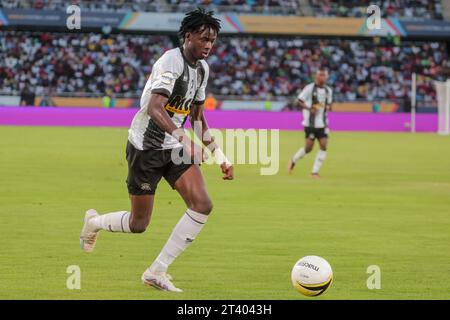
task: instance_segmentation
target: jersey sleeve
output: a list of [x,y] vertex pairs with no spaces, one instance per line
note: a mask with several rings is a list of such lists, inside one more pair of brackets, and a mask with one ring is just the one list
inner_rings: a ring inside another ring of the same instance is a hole
[[305,87],[304,87],[300,94],[298,96],[298,100],[300,100],[304,102],[308,107],[311,107],[312,101],[312,86],[308,85]]
[[203,63],[204,75],[202,83],[198,90],[198,91],[194,99],[194,103],[197,104],[203,104],[206,98],[206,88],[209,76],[209,67],[207,63]]
[[333,103],[333,90],[330,88],[328,88],[329,92],[328,97],[327,104],[330,105]]
[[164,54],[155,64],[153,68],[151,77],[152,77],[151,93],[155,93],[164,95],[168,97],[171,95],[176,81],[183,71],[183,62],[168,54]]

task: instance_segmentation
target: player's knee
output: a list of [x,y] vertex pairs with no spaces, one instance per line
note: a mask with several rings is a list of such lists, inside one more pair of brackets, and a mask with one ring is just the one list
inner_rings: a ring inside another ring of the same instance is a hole
[[131,219],[130,222],[130,231],[133,233],[141,233],[145,232],[149,224],[149,220],[147,219]]
[[133,233],[144,233],[146,231],[147,225],[141,224],[130,224],[130,231]]
[[212,212],[213,206],[213,205],[210,199],[208,198],[204,198],[206,199],[200,199],[194,202],[191,209],[195,211],[203,214],[208,215]]
[[312,151],[313,147],[312,146],[310,147],[305,147],[305,151],[306,153],[310,153]]

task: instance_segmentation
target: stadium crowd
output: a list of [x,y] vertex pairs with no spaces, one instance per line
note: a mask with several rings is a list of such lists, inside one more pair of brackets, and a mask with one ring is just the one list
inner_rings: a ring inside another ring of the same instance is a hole
[[[435,76],[438,65],[449,59],[444,45],[436,42],[428,43],[396,43],[387,39],[377,44],[370,40],[362,41],[354,41],[338,39],[330,39],[324,40],[293,38],[277,39],[244,37],[246,38],[222,38],[216,49],[215,54],[208,59],[212,69],[211,90],[222,95],[251,96],[263,97],[272,96],[288,96],[293,94],[311,80],[311,72],[321,66],[327,67],[330,71],[330,83],[334,87],[336,100],[351,101],[359,99],[372,100],[400,100],[408,96],[410,88],[410,78],[413,71],[425,76]],[[419,95],[418,100],[431,101],[436,99],[431,79],[423,77],[420,81]]]
[[[338,39],[321,39],[242,37],[221,37],[208,61],[211,69],[209,91],[218,95],[247,99],[257,98],[262,99],[292,96],[311,80],[311,73],[320,65],[330,69],[330,84],[334,87],[336,99],[341,101],[368,100],[401,100],[409,95],[411,71],[426,76],[434,76],[438,66],[448,61],[448,55],[444,44],[436,42],[427,43],[395,42],[385,39],[378,43],[368,40],[354,41]],[[40,33],[9,31],[0,31],[0,92],[4,94],[16,94],[29,85],[39,95],[49,88],[56,94],[78,94],[101,95],[106,91],[122,96],[138,97],[151,71],[151,66],[164,51],[175,46],[169,36],[77,34]],[[418,101],[435,101],[435,92],[431,79],[423,77],[419,82]]]
[[164,12],[168,11],[183,12],[194,9],[198,6],[202,6],[212,10],[224,12],[248,12],[269,13],[297,14],[299,7],[298,0],[165,0],[161,1],[155,0],[73,0],[69,1],[61,0],[2,0],[0,3],[0,8],[42,9],[65,9],[68,4],[75,4],[92,11],[117,12],[139,11],[154,12]]
[[93,11],[116,12],[141,11],[152,12],[185,12],[198,6],[202,6],[215,11],[224,12],[275,14],[304,14],[309,11],[305,7],[309,6],[314,16],[362,17],[366,16],[366,8],[373,3],[379,6],[384,17],[399,17],[443,20],[441,0],[391,0],[383,1],[377,0],[373,1],[365,0],[360,1],[354,0],[309,0],[309,4],[300,6],[300,0],[72,0],[68,1],[62,0],[1,0],[0,8],[43,9],[65,9],[68,4],[76,4]]
[[145,85],[146,77],[150,74],[152,65],[163,51],[170,49],[173,45],[169,38],[164,36],[148,36],[116,35],[105,38],[100,34],[71,34],[16,32],[2,32],[0,34],[0,92],[6,94],[22,91],[26,86],[32,86],[38,95],[42,94],[46,88],[51,88],[55,94],[74,93],[85,93],[98,94],[108,91],[115,93],[135,96]]
[[[69,1],[61,0],[1,0],[0,8],[65,9],[68,4],[76,4],[93,11],[117,12],[138,11],[164,12],[169,11],[184,12],[200,5],[221,12],[230,12],[300,14],[307,12],[304,7],[300,8],[300,0],[164,0],[160,1],[156,0],[73,0]],[[360,1],[354,0],[308,0],[314,16],[366,17],[366,8],[373,3],[379,6],[384,17],[399,17],[443,20],[441,0],[402,0],[374,1],[364,0]]]
[[383,1],[377,0],[373,1],[365,0],[310,0],[310,4],[314,10],[315,16],[327,16],[350,17],[364,17],[368,14],[366,12],[368,6],[373,4],[379,6],[383,17],[401,17],[415,19],[434,19],[443,20],[441,0],[391,0]]

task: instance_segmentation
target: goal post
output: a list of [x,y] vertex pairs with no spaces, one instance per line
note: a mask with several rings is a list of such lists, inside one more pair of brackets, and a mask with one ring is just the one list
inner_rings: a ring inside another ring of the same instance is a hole
[[417,86],[416,81],[417,77],[416,73],[412,73],[411,90],[411,104],[410,117],[411,115],[410,124],[410,128],[412,133],[416,133],[416,95],[417,97],[416,90]]
[[432,82],[436,91],[436,100],[438,112],[438,128],[437,133],[441,135],[450,135],[450,79],[443,81],[432,80],[432,78],[423,75],[419,75],[413,72],[411,76],[410,101],[411,105],[410,116],[410,121],[409,126],[412,133],[416,132],[417,124],[416,116],[417,112],[417,90],[420,80],[421,82],[425,78],[428,83]]
[[436,89],[437,94],[438,116],[438,134],[443,135],[450,135],[450,78],[445,81],[436,81],[434,82]]

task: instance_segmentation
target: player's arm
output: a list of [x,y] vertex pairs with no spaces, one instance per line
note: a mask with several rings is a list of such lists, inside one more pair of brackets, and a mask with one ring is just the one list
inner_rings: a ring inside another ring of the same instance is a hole
[[329,90],[329,94],[327,100],[326,110],[328,111],[332,111],[333,107],[333,92],[331,88],[327,89]]
[[190,154],[191,158],[195,159],[197,164],[203,160],[201,148],[196,148],[193,141],[191,141],[184,131],[183,129],[177,127],[173,122],[166,111],[165,107],[168,101],[168,97],[162,94],[152,93],[150,97],[148,108],[148,113],[152,120],[157,124],[159,128],[163,130],[172,136],[183,144],[187,152]]
[[300,109],[300,110],[307,109],[309,110],[311,108],[307,106],[304,101],[299,99],[298,101],[297,99],[297,103]]
[[300,106],[301,110],[305,109],[313,113],[315,112],[315,110],[311,104],[312,90],[313,90],[311,85],[307,85],[309,86],[304,87],[300,94],[298,96],[298,105]]
[[168,55],[163,55],[154,65],[151,76],[152,81],[150,92],[151,94],[147,108],[148,114],[160,129],[173,136],[178,140],[180,140],[178,129],[169,116],[165,108],[168,102],[168,100],[172,92],[177,78],[179,77],[183,70],[182,62],[169,57]]
[[168,115],[165,107],[168,101],[168,97],[164,95],[160,94],[151,94],[149,103],[148,108],[148,113],[152,120],[157,124],[159,128],[172,135],[178,139],[176,135],[178,129]]
[[[195,133],[202,142],[204,146],[208,148],[214,156],[217,162],[220,166],[223,174],[224,174],[223,179],[227,180],[231,180],[234,178],[233,167],[230,161],[226,157],[223,153],[219,146],[215,143],[214,138],[210,133],[208,124],[204,114],[204,103],[194,103],[191,111],[191,115],[190,119],[191,125]],[[201,126],[201,130],[195,130],[199,124]]]
[[[203,144],[210,150],[216,161],[216,163],[220,165],[223,175],[224,173],[223,179],[228,180],[233,180],[233,167],[230,161],[226,157],[223,152],[218,145],[214,142],[214,138],[210,135],[208,124],[204,115],[204,104],[206,96],[206,88],[209,76],[209,66],[205,63],[203,63],[203,68],[204,74],[201,85],[196,94],[193,102],[190,116],[192,116],[190,120],[193,125],[194,131],[197,135],[201,134],[201,137],[199,137]],[[201,132],[199,132],[200,130],[195,130],[195,122],[201,124]]]
[[204,108],[204,104],[197,103],[193,102],[191,110],[190,119],[191,127],[194,129],[199,127],[200,125],[201,131],[200,133],[198,129],[194,131],[198,138],[202,141],[203,145],[212,151],[217,147],[216,142],[215,144],[214,139],[209,133],[209,127],[203,113]]
[[201,148],[195,146],[193,142],[191,141],[182,128],[178,128],[169,116],[165,108],[168,102],[168,100],[174,88],[175,82],[182,73],[184,69],[183,61],[179,59],[175,59],[171,56],[165,54],[154,64],[151,77],[152,81],[150,89],[151,93],[147,108],[148,114],[160,129],[171,135],[176,139],[182,143],[187,153],[194,159],[195,163],[201,162],[202,158]]
[[298,102],[301,109],[300,110],[306,109],[307,110],[313,115],[316,113],[316,108],[312,107],[314,106],[309,107],[304,101],[299,99]]

